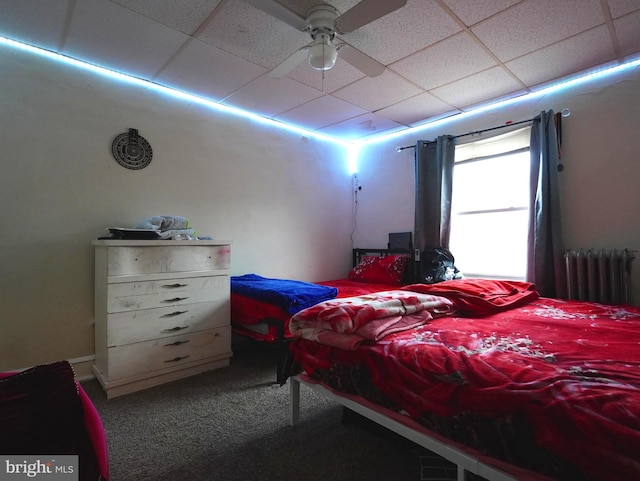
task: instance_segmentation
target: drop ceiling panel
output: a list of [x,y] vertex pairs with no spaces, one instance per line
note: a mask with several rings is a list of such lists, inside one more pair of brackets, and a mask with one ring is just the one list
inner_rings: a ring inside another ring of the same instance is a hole
[[457,17],[467,26],[471,26],[521,1],[522,0],[443,0],[443,3],[448,6]]
[[553,45],[544,48],[506,63],[507,67],[526,85],[531,86],[546,83],[554,79],[565,77],[574,72],[582,71],[615,59],[615,52],[606,26],[603,25]]
[[466,33],[461,33],[446,39],[439,43],[391,65],[391,69],[427,90],[440,86],[478,72],[495,65],[495,60]]
[[497,99],[507,94],[523,93],[524,89],[520,83],[515,80],[506,72],[500,67],[494,67],[489,69],[432,90],[431,93],[443,101],[461,110],[465,110],[465,106],[472,106],[476,104],[483,103],[493,99]]
[[332,96],[325,95],[316,99],[275,117],[275,118],[284,122],[291,123],[299,126],[303,125],[312,129],[320,129],[357,116],[365,114],[366,110]]
[[460,26],[434,2],[426,2],[422,0],[408,0],[404,7],[390,14],[375,21],[363,28],[344,36],[345,41],[376,59],[385,65],[392,63],[458,32],[461,30]]
[[383,133],[388,133],[396,129],[402,128],[402,125],[388,119],[382,118],[370,113],[368,113],[322,129],[321,132],[331,136],[336,136],[348,140],[359,139]]
[[108,68],[117,70],[137,77],[150,78],[162,67],[189,37],[181,33],[115,4],[101,0],[84,0],[77,2],[63,52],[67,55]]
[[344,88],[334,92],[334,96],[340,98],[370,111],[374,111],[388,106],[423,92],[419,88],[391,71],[387,70],[378,77],[364,77],[356,82]]
[[239,0],[228,1],[220,12],[199,35],[199,39],[237,56],[267,68],[272,69],[287,58],[297,50],[312,41],[309,34],[297,30],[291,26]]
[[400,124],[411,125],[424,119],[438,115],[444,112],[451,112],[452,106],[435,97],[429,93],[423,93],[407,99],[385,108],[376,111],[376,115],[382,117],[392,120]]
[[263,76],[225,99],[225,103],[231,105],[266,116],[271,117],[322,96],[322,92],[290,79],[275,79],[267,76]]
[[68,0],[50,0],[44,3],[40,0],[24,0],[20,1],[10,0],[0,0],[0,35],[53,51],[57,51],[63,37],[65,20],[67,12]]
[[192,40],[179,54],[160,74],[156,79],[157,82],[174,88],[188,91],[215,100],[221,100],[265,73],[266,69],[197,40]]
[[115,3],[165,25],[191,36],[213,11],[220,2],[219,0],[110,0]]
[[626,56],[630,55],[634,53],[640,52],[640,11],[635,11],[637,12],[629,14],[614,21],[614,26],[619,42],[621,55]]
[[474,26],[472,30],[483,43],[502,61],[507,61],[534,51],[603,23],[604,17],[599,0],[526,0]]
[[640,1],[636,0],[607,0],[609,10],[611,15],[614,19],[640,9]]

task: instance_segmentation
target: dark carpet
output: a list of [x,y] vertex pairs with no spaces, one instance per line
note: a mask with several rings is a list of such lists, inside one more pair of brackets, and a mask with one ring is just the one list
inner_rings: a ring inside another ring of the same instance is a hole
[[400,480],[417,481],[447,479],[452,472],[437,468],[433,475],[433,458],[422,449],[392,434],[358,421],[342,422],[343,407],[301,386],[301,422],[295,427],[289,426],[289,385],[279,386],[275,383],[275,353],[269,346],[234,338],[234,355],[230,366],[153,388],[108,400],[95,380],[82,383],[103,419],[109,449],[111,481],[198,481],[202,480],[249,481],[269,480],[332,481],[387,481]]

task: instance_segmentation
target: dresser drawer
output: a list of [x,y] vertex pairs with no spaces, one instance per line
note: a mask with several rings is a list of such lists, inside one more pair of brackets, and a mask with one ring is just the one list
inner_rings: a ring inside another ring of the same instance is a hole
[[107,320],[107,346],[111,347],[143,341],[170,337],[179,334],[184,334],[229,325],[230,307],[228,298],[224,297],[213,301],[137,311],[128,311],[109,314]]
[[231,331],[230,326],[218,328],[184,335],[178,335],[165,338],[109,348],[108,375],[110,379],[119,379],[174,368],[191,362],[210,357],[221,356],[229,353]]
[[107,308],[108,313],[120,312],[171,306],[177,306],[194,303],[209,301],[229,297],[229,276],[209,276],[207,277],[195,277],[133,282],[113,283],[108,285]]
[[[108,247],[107,276],[137,275],[146,274],[180,272],[212,270],[225,270],[230,268],[230,249],[229,245],[197,246],[181,245],[175,246],[165,245],[167,246],[158,245],[157,247],[141,246]],[[160,245],[163,241],[157,241]]]

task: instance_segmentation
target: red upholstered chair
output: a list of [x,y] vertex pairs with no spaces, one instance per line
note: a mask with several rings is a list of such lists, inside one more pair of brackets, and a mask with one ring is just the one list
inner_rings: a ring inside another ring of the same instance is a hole
[[105,435],[101,419],[89,397],[77,381],[72,367],[66,360],[53,363],[41,365],[16,373],[0,373],[0,455],[79,455],[79,480],[84,481],[107,481],[109,477],[108,454]]

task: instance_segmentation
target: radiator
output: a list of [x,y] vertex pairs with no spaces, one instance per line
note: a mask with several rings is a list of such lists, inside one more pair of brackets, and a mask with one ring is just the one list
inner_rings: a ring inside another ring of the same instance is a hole
[[567,280],[567,298],[571,299],[597,302],[607,304],[632,303],[631,276],[631,264],[635,256],[630,250],[579,249],[565,251],[566,276]]

